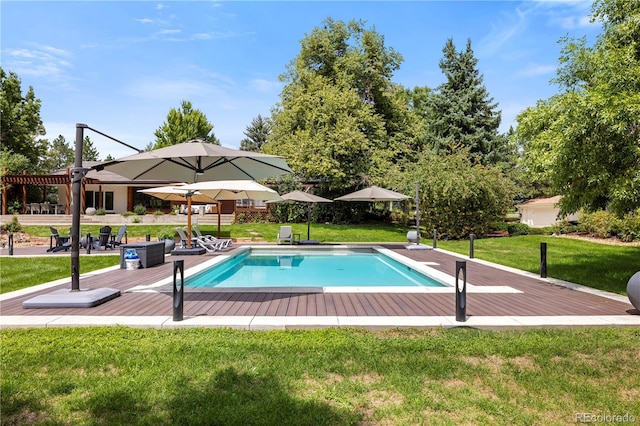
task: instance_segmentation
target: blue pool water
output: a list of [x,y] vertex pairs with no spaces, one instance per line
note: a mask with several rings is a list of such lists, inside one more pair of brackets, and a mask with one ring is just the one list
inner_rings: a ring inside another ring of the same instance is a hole
[[413,269],[389,257],[377,252],[366,253],[354,252],[336,254],[330,253],[279,254],[269,253],[254,253],[250,250],[211,267],[187,279],[184,286],[193,287],[242,288],[285,287],[373,287],[382,286],[387,287],[410,286],[444,287],[444,285]]

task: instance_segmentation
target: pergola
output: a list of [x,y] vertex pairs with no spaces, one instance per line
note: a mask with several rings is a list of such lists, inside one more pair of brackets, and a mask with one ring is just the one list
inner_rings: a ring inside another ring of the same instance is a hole
[[[45,188],[45,197],[46,195],[46,186],[64,185],[66,189],[65,194],[65,214],[70,214],[71,196],[71,181],[69,173],[61,174],[35,175],[28,175],[25,170],[22,174],[9,174],[2,176],[1,180],[2,184],[2,215],[7,215],[7,200],[6,193],[7,185],[18,185],[22,187],[22,213],[26,214],[27,194],[27,185],[42,186]],[[85,195],[85,184],[99,184],[100,180],[84,177],[82,184],[82,199],[84,205]]]

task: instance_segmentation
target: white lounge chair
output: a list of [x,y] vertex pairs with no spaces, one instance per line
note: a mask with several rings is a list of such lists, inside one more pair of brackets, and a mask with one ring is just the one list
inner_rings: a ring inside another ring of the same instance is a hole
[[[218,243],[214,243],[206,240],[202,238],[191,238],[192,246],[196,245],[205,249],[208,253],[213,253],[221,249],[221,245]],[[187,237],[185,232],[181,227],[176,228],[181,240],[181,247],[184,248],[186,247]]]
[[208,234],[203,235],[197,226],[193,224],[192,228],[192,232],[196,235],[193,236],[196,238],[202,238],[213,243],[220,243],[222,249],[229,247],[233,241],[230,239],[224,239],[218,238],[212,235]]
[[286,242],[289,244],[293,244],[292,226],[281,226],[279,232],[277,236],[277,244],[282,244],[280,243]]

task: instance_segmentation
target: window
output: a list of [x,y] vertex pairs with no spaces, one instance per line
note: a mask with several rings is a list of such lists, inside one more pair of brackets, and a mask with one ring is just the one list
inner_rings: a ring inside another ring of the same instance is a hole
[[103,208],[108,211],[114,209],[114,193],[111,191],[103,192],[104,202],[101,204],[99,201],[100,192],[96,191],[86,191],[86,208],[92,207],[97,209],[102,205]]
[[104,192],[104,206],[105,210],[109,211],[114,210],[114,193],[111,191],[107,191],[109,192]]

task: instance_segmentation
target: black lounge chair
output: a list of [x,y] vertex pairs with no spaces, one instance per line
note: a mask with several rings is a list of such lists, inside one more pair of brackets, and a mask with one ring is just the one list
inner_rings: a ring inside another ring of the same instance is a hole
[[[68,251],[71,247],[70,236],[60,236],[56,228],[50,226],[50,248],[46,251],[49,252]],[[55,237],[55,247],[53,244],[53,240]]]

